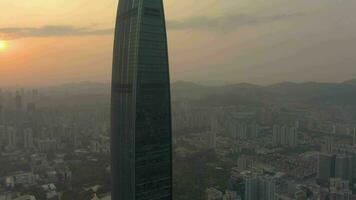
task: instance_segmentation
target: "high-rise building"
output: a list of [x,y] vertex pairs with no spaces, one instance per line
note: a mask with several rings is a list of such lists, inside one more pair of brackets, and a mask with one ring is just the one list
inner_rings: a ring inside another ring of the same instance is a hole
[[120,0],[119,4],[115,34],[113,63],[112,80],[111,118],[112,164],[113,181],[112,200],[151,200],[155,199],[166,200],[172,200],[172,152],[170,87],[167,42],[164,11],[162,0]]
[[288,138],[288,145],[291,147],[296,147],[298,144],[298,132],[297,128],[293,127],[289,129]]
[[216,132],[212,131],[209,131],[208,134],[209,138],[208,139],[208,148],[215,151],[216,149]]
[[5,145],[6,147],[6,128],[5,126],[0,124],[0,151],[2,150]]
[[237,160],[237,166],[240,171],[242,171],[250,169],[253,167],[254,161],[251,156],[245,155],[243,154],[242,156],[241,154]]
[[273,146],[279,146],[292,147],[296,147],[298,144],[298,131],[296,127],[291,127],[285,126],[275,125],[273,126],[272,135],[272,140]]
[[8,148],[12,149],[16,148],[17,143],[16,130],[14,127],[7,127],[6,130],[8,141]]
[[253,175],[251,176],[245,177],[245,200],[274,200],[275,198],[276,183],[274,179],[272,177],[259,175]]
[[335,162],[335,178],[340,178],[341,180],[345,180],[352,181],[354,174],[354,156],[350,155],[346,155],[340,154],[342,155],[336,155]]
[[33,132],[31,128],[28,128],[24,130],[24,148],[27,150],[31,150],[33,147]]
[[33,113],[36,111],[36,104],[31,102],[32,103],[28,103],[27,106],[27,112],[32,114]]
[[258,200],[258,177],[256,176],[245,177],[245,199],[248,200]]
[[317,171],[317,178],[320,183],[329,183],[330,178],[334,177],[335,175],[335,156],[331,154],[321,153],[320,152],[318,156]]
[[15,98],[15,107],[16,111],[21,111],[22,109],[22,98],[19,92],[17,90]]
[[272,140],[273,146],[277,146],[281,143],[280,140],[280,134],[281,136],[280,131],[280,127],[278,125],[274,125],[272,131]]
[[273,200],[275,199],[276,183],[274,179],[269,177],[261,177],[259,181],[259,199],[268,200]]

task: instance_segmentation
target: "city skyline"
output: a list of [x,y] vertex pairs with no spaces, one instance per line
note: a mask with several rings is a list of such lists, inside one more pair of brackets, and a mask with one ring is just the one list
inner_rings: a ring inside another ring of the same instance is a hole
[[[243,82],[266,84],[284,81],[328,81],[337,82],[354,78],[356,74],[353,64],[355,47],[353,36],[356,32],[354,26],[355,19],[352,9],[356,3],[350,0],[332,1],[310,1],[286,2],[279,0],[267,2],[259,0],[223,1],[212,0],[178,1],[164,1],[167,14],[170,59],[172,68],[171,76],[173,81],[180,80],[204,82],[218,82],[225,81],[230,83]],[[111,54],[116,1],[110,0],[98,6],[95,2],[73,1],[50,1],[37,0],[20,4],[9,0],[3,0],[0,5],[5,8],[0,25],[0,40],[6,42],[7,49],[0,50],[0,85],[53,85],[82,80],[109,82],[110,76]],[[42,12],[35,12],[33,8],[38,8]],[[59,13],[58,8],[66,14]],[[304,73],[306,69],[310,73]],[[335,71],[336,66],[339,70]]]
[[356,0],[126,0],[89,1],[85,0],[31,0],[25,1],[1,0],[0,43],[0,200],[243,200],[356,200],[356,56],[356,25]]

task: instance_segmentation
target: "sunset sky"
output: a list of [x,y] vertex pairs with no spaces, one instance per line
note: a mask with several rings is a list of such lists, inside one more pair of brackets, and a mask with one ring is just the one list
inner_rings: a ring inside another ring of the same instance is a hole
[[[205,83],[230,83],[245,82],[267,84],[282,81],[340,81],[356,78],[356,0],[351,0],[166,0],[165,5],[168,30],[170,61],[172,81],[183,80]],[[25,0],[21,1],[0,0],[0,86],[9,86],[20,85],[24,86],[53,85],[71,82],[88,81],[110,82],[114,23],[118,0]]]

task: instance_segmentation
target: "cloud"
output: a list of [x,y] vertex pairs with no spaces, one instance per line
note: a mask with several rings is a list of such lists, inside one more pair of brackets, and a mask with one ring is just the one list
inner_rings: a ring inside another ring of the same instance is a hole
[[98,29],[84,28],[72,26],[45,26],[41,27],[10,27],[0,28],[0,37],[4,39],[9,39],[7,40],[16,39],[30,37],[51,37],[72,36],[78,36],[101,35],[108,35],[113,34],[114,30],[112,29]]
[[[191,29],[209,31],[232,31],[241,27],[246,26],[255,25],[290,19],[302,15],[298,13],[294,13],[292,14],[284,14],[268,16],[238,15],[227,15],[219,17],[214,18],[206,17],[194,17],[183,21],[171,20],[167,21],[167,28],[171,30]],[[86,27],[67,26],[51,25],[40,27],[8,27],[0,28],[0,38],[9,40],[22,38],[33,37],[53,37],[76,36],[81,36],[110,35],[114,34],[114,28],[102,29],[94,29]]]
[[187,29],[195,29],[207,31],[232,31],[241,27],[268,23],[285,20],[291,19],[303,15],[300,13],[293,13],[291,14],[283,14],[267,16],[258,16],[238,14],[239,15],[227,15],[214,18],[206,17],[196,17],[190,18],[186,20],[180,21],[172,20],[167,22],[168,29],[176,30]]

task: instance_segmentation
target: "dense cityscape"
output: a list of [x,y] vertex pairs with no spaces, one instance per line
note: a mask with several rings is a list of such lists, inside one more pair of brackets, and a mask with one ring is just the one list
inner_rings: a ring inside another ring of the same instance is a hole
[[[172,84],[172,109],[174,155],[173,164],[174,199],[179,200],[193,199],[224,200],[320,199],[347,200],[356,199],[356,108],[354,92],[356,88],[355,80],[341,83],[282,83],[266,86],[247,84],[240,84],[221,86],[205,86],[187,82],[177,82]],[[110,199],[111,189],[110,146],[110,110],[109,88],[107,84],[82,83],[44,88],[2,88],[0,95],[0,200],[85,200]]]

